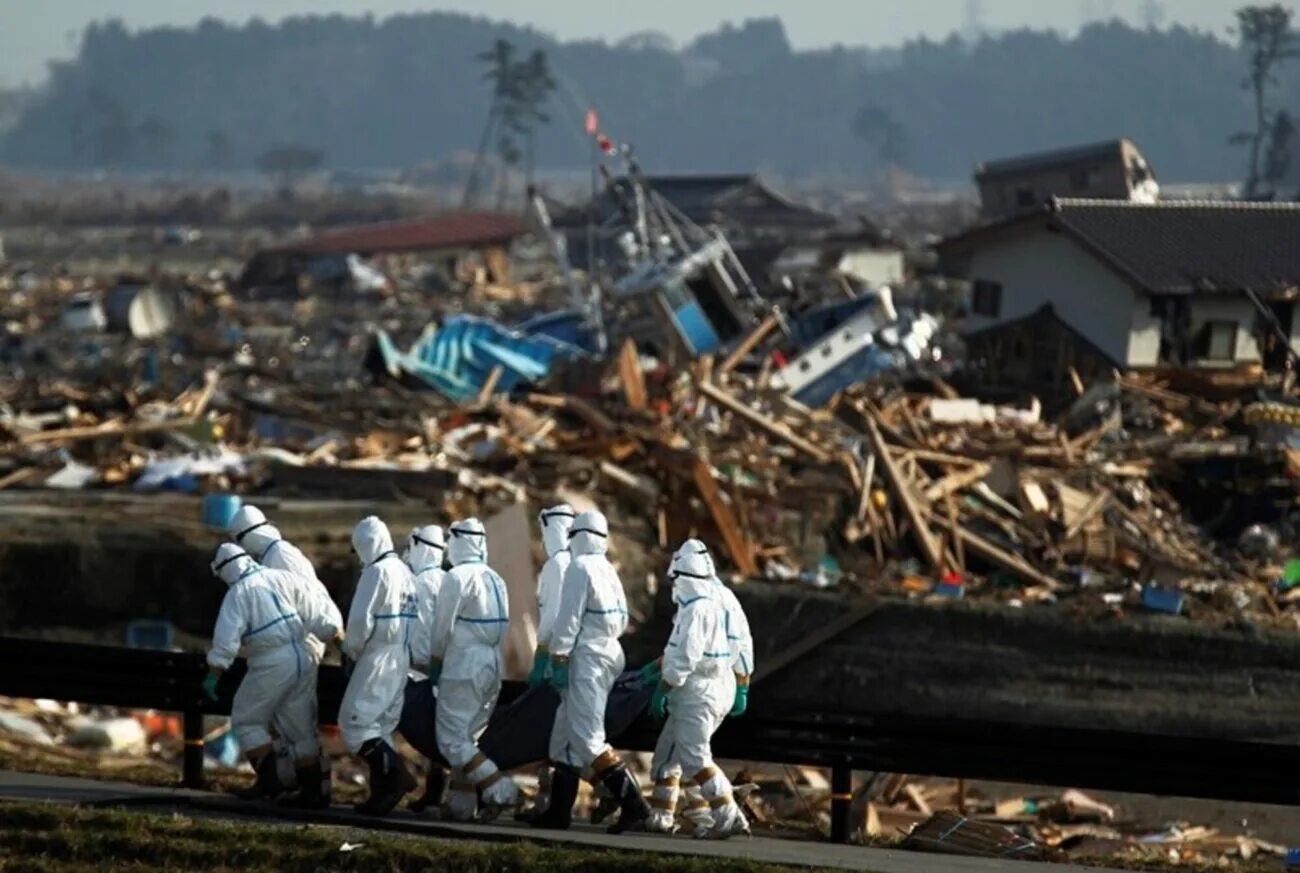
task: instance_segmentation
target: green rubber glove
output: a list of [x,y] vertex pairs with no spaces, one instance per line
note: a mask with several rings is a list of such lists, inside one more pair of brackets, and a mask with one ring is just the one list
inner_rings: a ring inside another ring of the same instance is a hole
[[656,688],[649,704],[649,713],[654,718],[661,721],[665,719],[667,714],[668,693],[671,689],[661,682]]
[[749,687],[746,685],[738,685],[736,689],[733,705],[728,716],[737,717],[743,715],[747,710]]
[[538,649],[535,654],[532,669],[527,679],[527,683],[530,688],[536,688],[546,683],[546,673],[550,662],[548,653],[543,649]]
[[642,667],[638,673],[639,678],[646,683],[656,682],[662,677],[662,667],[660,662],[657,660],[649,663]]
[[202,684],[202,690],[205,697],[210,701],[214,703],[218,701],[217,687],[219,680],[219,676],[214,673],[208,673],[205,677]]
[[562,692],[567,690],[569,682],[569,666],[567,660],[561,661],[552,658],[550,662],[551,672],[551,683],[555,689]]

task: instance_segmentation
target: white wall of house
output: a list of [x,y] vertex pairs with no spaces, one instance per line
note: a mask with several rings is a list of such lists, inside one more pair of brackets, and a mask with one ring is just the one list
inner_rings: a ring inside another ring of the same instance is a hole
[[1159,349],[1159,324],[1150,317],[1147,298],[1064,235],[1035,227],[980,246],[971,257],[970,277],[1002,284],[1001,309],[996,318],[972,317],[970,326],[973,331],[1030,315],[1049,302],[1063,321],[1119,363],[1132,367],[1152,366],[1157,362]]
[[869,249],[865,248],[846,251],[838,266],[840,271],[857,277],[871,288],[877,288],[883,285],[897,286],[903,284],[905,277],[905,259],[902,251],[894,249]]
[[[1257,339],[1253,332],[1257,311],[1247,298],[1241,295],[1228,297],[1197,296],[1191,297],[1189,304],[1189,333],[1194,336],[1206,322],[1231,322],[1237,325],[1234,362],[1239,363],[1257,362],[1262,359]],[[1210,364],[1223,362],[1205,362]]]

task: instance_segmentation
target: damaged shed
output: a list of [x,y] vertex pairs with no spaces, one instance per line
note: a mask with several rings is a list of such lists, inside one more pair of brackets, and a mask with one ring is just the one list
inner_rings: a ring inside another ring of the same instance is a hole
[[504,250],[514,241],[530,231],[526,222],[517,214],[488,212],[464,212],[423,219],[391,222],[334,230],[257,252],[249,261],[239,278],[239,286],[244,290],[269,287],[296,287],[300,276],[320,269],[322,264],[360,256],[422,254],[434,256],[454,269],[455,262],[466,252],[478,252],[496,280],[506,280],[507,262]]

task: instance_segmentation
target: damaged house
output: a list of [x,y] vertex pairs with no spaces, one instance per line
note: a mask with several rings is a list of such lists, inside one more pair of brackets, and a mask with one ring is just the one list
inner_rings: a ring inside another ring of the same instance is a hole
[[1153,169],[1133,142],[1126,138],[982,163],[976,169],[975,180],[980,195],[982,214],[987,219],[997,219],[1040,207],[1054,197],[1067,197],[1121,200],[1150,203],[1158,200],[1159,188]]
[[986,382],[1044,390],[1062,386],[1071,366],[1084,377],[1113,368],[1129,370],[1163,367],[1231,368],[1249,365],[1279,366],[1300,347],[1300,322],[1294,311],[1300,281],[1300,203],[1164,202],[1156,204],[1056,198],[1040,210],[975,228],[939,245],[945,272],[971,281],[970,316],[967,325],[971,360],[979,361]]

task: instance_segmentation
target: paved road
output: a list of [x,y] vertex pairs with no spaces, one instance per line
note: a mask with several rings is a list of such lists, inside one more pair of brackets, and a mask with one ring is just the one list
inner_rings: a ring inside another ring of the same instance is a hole
[[265,807],[253,807],[222,795],[181,790],[171,790],[82,779],[0,772],[0,799],[133,806],[181,807],[199,814],[225,818],[264,819],[268,822],[303,821],[366,830],[380,830],[438,837],[499,842],[527,841],[542,844],[562,844],[717,857],[743,857],[770,863],[886,873],[1000,873],[1010,868],[1015,873],[1120,873],[1103,869],[1033,863],[946,856],[756,837],[722,842],[697,841],[686,838],[644,834],[612,836],[587,825],[564,832],[537,831],[509,822],[491,825],[464,825],[436,822],[401,812],[383,821],[360,817],[340,807],[320,814],[301,814]]

